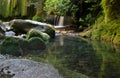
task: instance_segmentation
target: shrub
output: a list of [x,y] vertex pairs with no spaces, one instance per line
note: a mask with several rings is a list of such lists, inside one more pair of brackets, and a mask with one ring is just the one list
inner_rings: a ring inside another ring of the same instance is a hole
[[0,52],[3,54],[8,54],[18,56],[22,54],[22,51],[17,40],[16,39],[11,37],[8,37],[6,38],[1,42],[0,47]]
[[49,39],[49,35],[45,34],[42,32],[37,30],[31,29],[27,34],[27,39],[29,39],[33,37],[38,37],[42,39],[43,41],[47,41]]
[[101,3],[105,16],[105,20],[106,22],[111,21],[115,19],[119,19],[120,17],[120,11],[119,6],[120,8],[120,4],[119,0],[102,0]]
[[45,29],[45,33],[47,33],[50,37],[51,38],[55,38],[55,29],[51,26],[50,26]]
[[39,37],[33,37],[29,39],[29,50],[42,50],[46,48],[45,42]]
[[32,20],[37,21],[43,22],[44,20],[44,19],[36,15],[34,16],[33,16]]
[[116,44],[120,44],[120,20],[119,19],[115,19],[117,20],[113,20],[108,22],[102,21],[101,23],[101,20],[99,20],[95,23],[92,34],[92,38],[98,39],[102,40],[101,39],[103,40],[110,41]]

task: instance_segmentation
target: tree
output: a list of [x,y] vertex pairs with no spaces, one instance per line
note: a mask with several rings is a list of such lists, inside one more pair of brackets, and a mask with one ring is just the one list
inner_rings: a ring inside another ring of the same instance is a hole
[[6,18],[7,17],[20,15],[23,16],[27,15],[27,5],[29,1],[30,0],[0,0],[0,15],[1,15]]

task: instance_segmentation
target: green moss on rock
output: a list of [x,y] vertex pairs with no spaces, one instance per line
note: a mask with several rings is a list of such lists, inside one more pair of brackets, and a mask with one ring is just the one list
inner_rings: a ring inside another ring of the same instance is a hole
[[29,39],[29,50],[44,50],[46,47],[45,43],[41,38],[37,37],[33,37]]
[[7,38],[6,38],[1,42],[0,47],[0,52],[3,54],[8,54],[18,56],[22,54],[22,51],[17,40],[15,38],[9,37]]
[[21,48],[24,54],[24,55],[28,54],[29,50],[29,41],[27,39],[19,38],[18,41],[19,45]]
[[40,38],[44,41],[48,41],[49,39],[49,35],[46,34],[38,30],[31,29],[27,34],[27,39],[29,39],[33,37],[39,37]]
[[45,33],[47,33],[50,37],[51,38],[55,38],[55,28],[51,26],[49,26],[45,29]]

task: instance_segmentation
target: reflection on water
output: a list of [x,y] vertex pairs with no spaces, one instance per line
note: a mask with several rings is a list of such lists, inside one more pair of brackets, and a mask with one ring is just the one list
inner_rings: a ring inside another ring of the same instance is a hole
[[64,37],[62,33],[61,36],[59,38],[60,45],[63,46],[64,44],[64,38],[62,37]]
[[64,41],[64,45],[63,43],[61,47],[61,43],[59,41],[61,37],[56,37],[56,39],[50,43],[49,42],[48,47],[45,51],[44,58],[45,58],[47,62],[52,63],[55,67],[59,69],[60,73],[64,76],[64,78],[98,78],[120,78],[120,47],[114,46],[110,44],[104,42],[92,41],[86,40],[86,41],[80,38],[75,37],[71,37],[65,36],[63,38],[62,36],[62,41]]

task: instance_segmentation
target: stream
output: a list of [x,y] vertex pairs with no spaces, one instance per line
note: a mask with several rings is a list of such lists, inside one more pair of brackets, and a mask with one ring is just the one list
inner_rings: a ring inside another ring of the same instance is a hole
[[73,36],[62,35],[58,35],[55,39],[55,40],[50,41],[50,43],[46,46],[48,46],[47,49],[42,52],[36,53],[38,54],[34,53],[35,54],[28,56],[32,59],[38,61],[42,61],[47,62],[52,64],[58,69],[60,73],[63,77],[64,78],[120,78],[120,47],[118,46],[113,45],[110,43],[102,42],[98,41],[94,41],[83,39],[79,37]]

